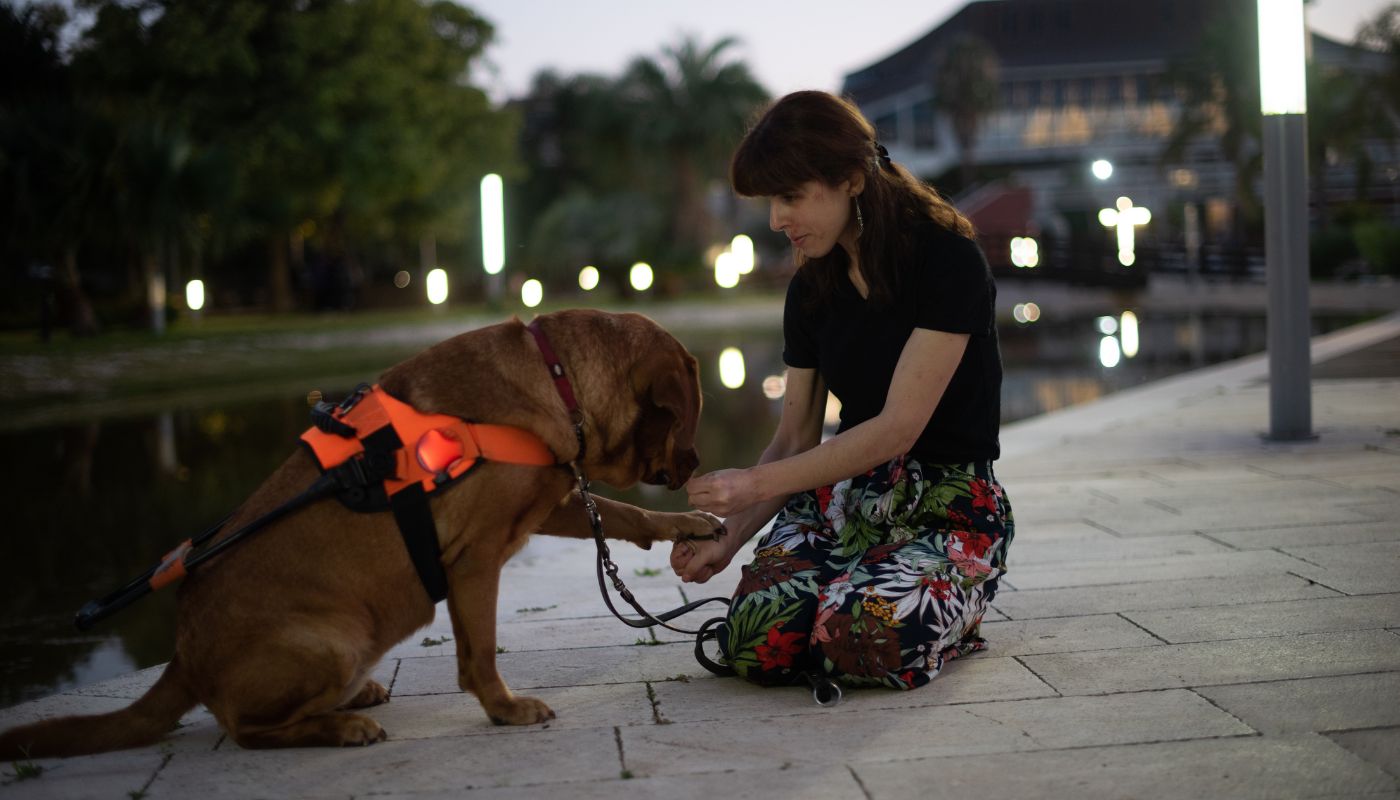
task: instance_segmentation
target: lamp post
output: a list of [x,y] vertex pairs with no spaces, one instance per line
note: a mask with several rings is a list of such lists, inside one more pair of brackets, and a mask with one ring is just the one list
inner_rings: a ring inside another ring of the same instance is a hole
[[1307,183],[1305,56],[1305,26],[1303,0],[1258,0],[1262,129],[1265,176],[1265,249],[1268,290],[1267,343],[1269,362],[1269,440],[1291,441],[1313,438],[1311,421],[1309,277]]

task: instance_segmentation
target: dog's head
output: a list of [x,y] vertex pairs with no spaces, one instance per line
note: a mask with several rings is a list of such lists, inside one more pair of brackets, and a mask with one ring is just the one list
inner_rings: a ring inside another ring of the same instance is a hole
[[634,429],[635,451],[639,469],[639,479],[645,483],[678,489],[685,484],[699,463],[695,440],[702,403],[697,360],[677,341],[658,326],[655,332],[655,345],[639,359],[633,377],[633,387],[638,401],[639,413]]

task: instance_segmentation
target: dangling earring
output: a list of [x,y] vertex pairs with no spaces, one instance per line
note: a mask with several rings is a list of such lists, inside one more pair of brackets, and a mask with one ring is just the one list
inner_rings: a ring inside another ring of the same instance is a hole
[[864,228],[863,214],[859,203],[858,196],[853,196],[853,200],[855,205],[856,217],[858,226],[857,237],[858,238],[863,234]]

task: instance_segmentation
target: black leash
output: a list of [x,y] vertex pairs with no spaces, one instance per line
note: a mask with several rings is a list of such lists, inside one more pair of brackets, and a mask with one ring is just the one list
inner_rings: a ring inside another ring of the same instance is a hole
[[220,532],[233,515],[231,514],[198,536],[183,543],[165,557],[162,562],[127,584],[103,597],[86,603],[77,614],[74,621],[77,629],[86,631],[99,621],[126,607],[155,589],[151,581],[159,574],[177,567],[182,574],[224,551],[238,541],[282,517],[336,490],[339,485],[335,476],[324,474],[307,489],[202,551],[191,553]]

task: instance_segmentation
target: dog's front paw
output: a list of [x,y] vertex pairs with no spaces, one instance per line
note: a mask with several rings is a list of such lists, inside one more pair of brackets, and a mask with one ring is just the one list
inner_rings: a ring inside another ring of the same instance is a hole
[[665,539],[674,541],[691,540],[707,540],[721,538],[727,533],[724,524],[717,516],[701,511],[668,514],[669,535]]
[[555,712],[542,701],[531,697],[517,696],[508,701],[488,710],[488,716],[495,725],[527,725],[546,722],[556,717]]
[[384,741],[387,737],[387,733],[376,721],[365,715],[347,713],[337,715],[335,719],[338,728],[337,732],[340,746],[365,746]]

